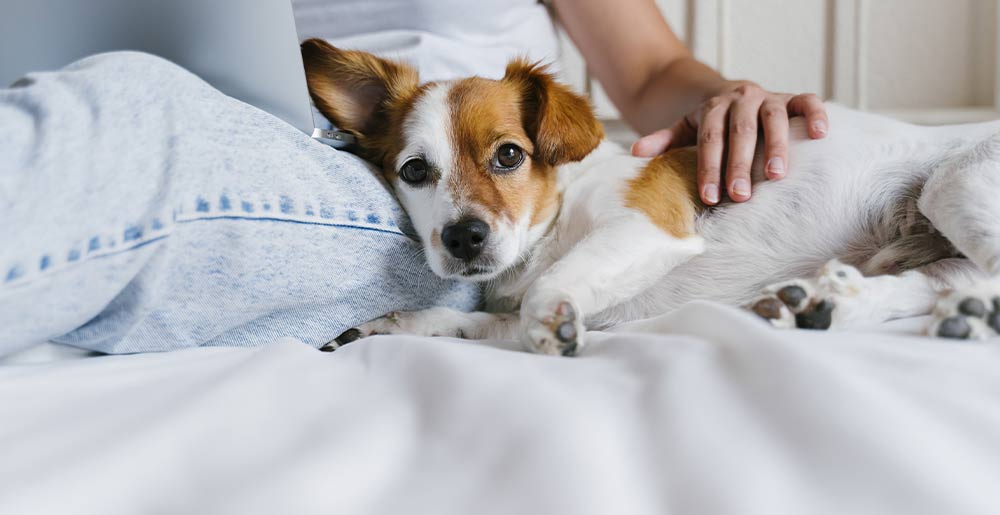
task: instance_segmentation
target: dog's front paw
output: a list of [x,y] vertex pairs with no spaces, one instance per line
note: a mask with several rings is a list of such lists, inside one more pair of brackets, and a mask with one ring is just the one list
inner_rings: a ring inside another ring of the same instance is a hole
[[522,340],[530,352],[549,355],[575,356],[584,346],[585,329],[582,316],[572,303],[566,300],[561,300],[552,303],[544,304],[528,313],[522,312]]
[[1000,287],[995,284],[985,284],[962,290],[946,292],[939,298],[926,331],[928,335],[954,339],[983,339],[1000,334]]

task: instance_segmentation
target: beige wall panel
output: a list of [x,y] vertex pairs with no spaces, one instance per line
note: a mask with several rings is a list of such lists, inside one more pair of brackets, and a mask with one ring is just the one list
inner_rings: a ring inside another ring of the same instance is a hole
[[867,2],[867,46],[865,53],[867,104],[871,109],[916,109],[984,106],[993,105],[993,92],[996,4],[993,0],[876,0]]
[[[851,106],[878,111],[921,123],[954,123],[998,117],[997,32],[1000,0],[654,0],[676,32],[683,38],[698,58],[720,69],[727,77],[752,79],[773,90],[793,92],[813,92]],[[619,116],[598,85],[587,77],[583,59],[567,44],[567,76],[572,84],[589,91],[602,118]]]
[[724,36],[723,70],[729,77],[751,79],[770,89],[779,91],[824,93],[827,56],[826,48],[827,18],[826,0],[759,0],[751,1],[729,0],[725,9],[727,32]]

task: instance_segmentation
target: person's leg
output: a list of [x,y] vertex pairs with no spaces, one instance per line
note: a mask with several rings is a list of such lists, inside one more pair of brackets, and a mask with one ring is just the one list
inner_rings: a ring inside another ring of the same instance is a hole
[[476,302],[474,288],[444,282],[431,275],[419,254],[419,246],[398,229],[406,220],[386,187],[361,160],[315,142],[275,117],[225,96],[186,71],[162,59],[138,53],[117,53],[91,57],[58,72],[35,74],[0,93],[0,287],[0,355],[21,344],[54,340],[104,352],[163,350],[199,345],[254,345],[287,334],[318,346],[350,327],[393,310],[445,305],[469,310]]

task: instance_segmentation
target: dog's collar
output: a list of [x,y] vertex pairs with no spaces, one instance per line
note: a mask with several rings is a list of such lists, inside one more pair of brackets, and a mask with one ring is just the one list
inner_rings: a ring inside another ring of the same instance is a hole
[[356,136],[346,131],[331,129],[327,129],[315,128],[311,137],[323,143],[335,148],[346,148],[354,145],[358,142]]

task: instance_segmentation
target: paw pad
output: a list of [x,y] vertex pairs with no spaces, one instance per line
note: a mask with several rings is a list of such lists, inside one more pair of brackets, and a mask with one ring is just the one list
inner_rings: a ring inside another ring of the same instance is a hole
[[538,353],[551,355],[574,356],[582,346],[582,323],[575,309],[569,301],[559,301],[554,305],[540,311],[545,315],[534,318],[524,334],[525,342],[530,350]]
[[989,314],[986,319],[986,323],[991,329],[1000,334],[1000,309]]
[[571,357],[575,356],[578,349],[578,345],[576,341],[572,341],[563,346],[561,351],[561,355],[567,357]]
[[938,337],[956,339],[967,339],[971,335],[972,329],[965,317],[961,316],[952,316],[941,321],[938,327],[937,333]]
[[783,316],[782,309],[784,305],[781,300],[771,297],[767,297],[756,302],[751,308],[754,313],[767,320],[778,320]]
[[868,316],[870,309],[859,300],[865,292],[865,277],[854,267],[832,259],[821,267],[816,276],[789,280],[767,286],[763,291],[763,297],[751,305],[751,310],[771,322],[772,326],[779,328],[796,328],[816,330],[826,330],[836,326],[847,325],[854,320]]
[[572,322],[567,321],[560,324],[555,332],[556,337],[562,342],[569,342],[575,340],[577,332]]
[[971,316],[981,318],[986,315],[986,305],[979,299],[974,297],[970,297],[963,300],[959,303],[957,308],[959,313],[967,316]]
[[832,323],[832,315],[835,308],[835,303],[829,300],[822,300],[806,310],[796,314],[796,327],[804,329],[813,329],[824,330],[829,329]]
[[833,315],[836,305],[833,299],[819,297],[806,286],[799,284],[790,284],[779,288],[753,304],[750,309],[759,316],[769,321],[776,327],[827,330],[832,325]]
[[982,285],[971,291],[959,292],[950,292],[939,299],[933,314],[934,320],[928,328],[927,333],[931,335],[943,338],[964,340],[986,338],[1000,333],[1000,297],[984,294]]
[[790,308],[794,310],[798,309],[802,303],[807,299],[808,295],[805,289],[800,286],[794,285],[790,285],[780,289],[777,293],[777,297],[786,305]]
[[566,317],[571,320],[575,318],[575,311],[570,303],[565,301],[559,303],[556,308],[555,313],[557,316]]
[[556,340],[560,342],[558,346],[560,354],[568,357],[575,356],[578,349],[576,321],[576,311],[569,302],[563,301],[558,304],[553,313],[553,317],[546,321]]

